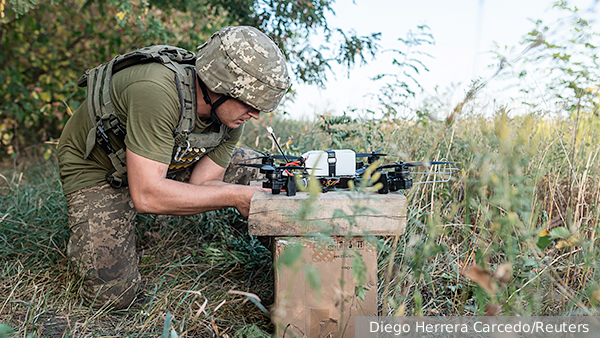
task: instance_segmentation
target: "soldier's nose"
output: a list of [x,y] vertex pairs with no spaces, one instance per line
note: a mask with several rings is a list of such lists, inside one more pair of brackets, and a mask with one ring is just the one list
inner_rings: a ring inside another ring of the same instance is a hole
[[249,111],[248,113],[252,118],[259,119],[260,117],[260,111],[259,111],[255,109],[253,111]]

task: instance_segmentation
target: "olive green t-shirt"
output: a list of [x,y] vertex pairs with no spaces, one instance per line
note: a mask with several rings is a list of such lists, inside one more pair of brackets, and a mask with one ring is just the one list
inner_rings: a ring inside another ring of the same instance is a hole
[[[134,153],[149,159],[167,164],[171,163],[175,143],[173,133],[178,124],[180,113],[179,95],[174,80],[175,74],[164,66],[157,63],[132,66],[114,74],[111,86],[111,95],[120,120],[126,129],[125,146]],[[92,127],[87,112],[87,104],[85,100],[66,124],[59,141],[58,156],[63,193],[66,195],[91,185],[106,181],[105,176],[113,167],[109,159],[101,148],[97,144],[87,159],[83,159],[86,148],[87,134]],[[228,165],[233,151],[243,132],[243,126],[234,129],[229,133],[230,137],[207,155],[216,163],[225,169]],[[205,124],[196,118],[196,126],[192,133],[202,133],[219,132],[219,127],[213,123]],[[124,145],[111,134],[111,143],[118,149]]]

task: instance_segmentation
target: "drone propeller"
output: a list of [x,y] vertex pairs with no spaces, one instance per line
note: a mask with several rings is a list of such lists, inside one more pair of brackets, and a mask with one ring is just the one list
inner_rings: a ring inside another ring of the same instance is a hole
[[380,156],[387,156],[387,154],[379,153],[383,148],[384,147],[381,147],[376,150],[370,153],[357,153],[356,156],[357,158],[362,157]]
[[269,154],[256,149],[253,150],[261,154],[266,157],[267,157],[271,156]]
[[382,147],[381,147],[376,150],[370,153],[360,153],[356,154],[356,156],[357,158],[362,157],[368,157],[367,162],[370,164],[372,164],[379,160],[381,156],[388,156],[388,154],[380,153],[378,152],[380,151],[384,148]]
[[307,168],[303,166],[299,166],[290,165],[286,166],[279,166],[275,168],[278,169],[285,169],[285,170],[289,169],[296,170],[294,169],[299,169],[304,170],[311,169],[313,168]]
[[374,156],[388,156],[388,154],[382,153],[357,153],[356,156],[358,158]]
[[303,170],[312,169],[310,168],[306,168],[303,166],[295,166],[291,165],[285,166],[275,166],[275,167],[270,165],[253,163],[241,163],[238,165],[256,168],[266,171],[285,170]]
[[272,155],[255,149],[254,151],[255,151],[263,155],[264,156],[259,156],[242,160],[241,162],[248,161],[256,159],[261,159],[266,158],[279,160],[288,159],[299,160],[302,158],[298,156],[286,155],[276,155]]
[[[242,160],[241,162],[243,161],[247,161],[257,159],[270,158],[279,160],[283,160],[284,159],[283,155],[267,155],[263,156],[260,156]],[[298,160],[302,158],[298,156],[297,156],[287,155],[285,156],[289,159]]]
[[[288,159],[299,160],[302,158],[300,156],[286,155],[284,156]],[[285,159],[283,155],[273,155],[271,156],[275,159]]]
[[410,167],[421,166],[439,165],[444,164],[453,164],[456,162],[446,161],[415,161],[417,162],[411,162],[405,163],[403,164]]
[[241,163],[238,165],[250,167],[257,168],[261,170],[268,171],[275,171],[276,169],[276,168],[270,165],[265,164],[249,163]]
[[392,164],[388,164],[379,166],[378,169],[383,169],[401,167],[405,166],[408,167],[424,166],[429,165],[453,164],[456,162],[444,161],[417,161],[415,162],[406,162],[408,163],[400,162],[396,162]]

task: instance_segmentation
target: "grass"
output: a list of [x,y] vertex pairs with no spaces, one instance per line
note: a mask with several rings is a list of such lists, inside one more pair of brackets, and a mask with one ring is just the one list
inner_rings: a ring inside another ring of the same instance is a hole
[[237,212],[230,210],[211,212],[191,217],[172,217],[140,215],[138,219],[138,250],[146,300],[132,305],[129,310],[108,312],[93,310],[83,305],[76,293],[81,284],[71,273],[65,251],[68,235],[65,200],[61,193],[55,161],[42,161],[4,176],[0,200],[3,221],[0,236],[1,287],[0,292],[0,322],[13,327],[20,335],[62,337],[65,332],[70,336],[155,336],[162,333],[166,315],[169,311],[173,316],[172,325],[180,334],[186,332],[188,336],[235,335],[236,331],[251,330],[256,326],[269,331],[270,319],[245,297],[227,292],[234,290],[256,293],[267,305],[273,302],[271,255],[255,238],[250,238],[244,230],[245,222]]
[[503,108],[491,117],[483,117],[472,112],[474,107],[465,99],[458,112],[445,121],[386,119],[378,121],[349,120],[339,117],[323,118],[315,127],[308,124],[292,127],[305,132],[305,141],[291,135],[280,135],[283,142],[287,139],[300,148],[320,144],[321,148],[334,147],[339,143],[357,151],[371,151],[382,145],[387,153],[398,154],[405,160],[437,159],[446,158],[457,162],[462,172],[450,182],[418,185],[407,192],[409,211],[407,232],[395,244],[393,240],[380,240],[380,279],[379,296],[382,314],[429,315],[481,315],[485,314],[534,315],[597,314],[600,297],[597,267],[598,257],[597,239],[600,193],[598,154],[600,148],[599,117],[594,111],[569,114],[536,111],[526,115],[511,118]]
[[[248,127],[245,142],[249,147],[276,152],[262,130],[272,124],[286,151],[297,154],[310,149],[349,147],[360,153],[381,147],[405,160],[448,159],[456,162],[461,171],[448,183],[421,184],[406,192],[409,203],[407,232],[398,238],[379,238],[379,302],[381,315],[539,315],[598,314],[600,291],[597,263],[600,259],[597,241],[600,194],[599,165],[600,117],[583,112],[576,118],[538,113],[511,118],[502,110],[489,119],[472,113],[449,121],[388,119],[367,121],[329,116],[315,122],[283,121],[269,116]],[[9,326],[21,336],[117,336],[140,337],[161,335],[168,315],[178,336],[196,337],[268,336],[273,329],[268,316],[246,297],[228,292],[234,290],[257,294],[265,306],[273,302],[271,253],[245,231],[246,222],[233,210],[225,210],[188,217],[138,216],[138,247],[146,301],[133,304],[127,311],[96,311],[82,305],[76,294],[81,282],[73,277],[64,254],[68,237],[66,211],[54,160],[29,162],[2,171],[0,197],[0,275],[0,322]]]

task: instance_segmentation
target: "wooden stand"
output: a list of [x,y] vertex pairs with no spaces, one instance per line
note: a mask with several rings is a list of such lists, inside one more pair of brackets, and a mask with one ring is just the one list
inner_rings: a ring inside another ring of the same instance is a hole
[[[406,223],[406,197],[401,193],[359,195],[346,192],[327,192],[312,200],[306,193],[299,193],[295,196],[264,194],[255,194],[251,203],[249,221],[249,234],[274,237],[275,283],[275,306],[273,314],[277,337],[338,337],[339,333],[348,338],[354,337],[354,316],[377,315],[377,249],[375,235],[404,234]],[[328,234],[329,240],[317,239],[313,234]],[[357,283],[357,274],[362,279],[361,284]]]

